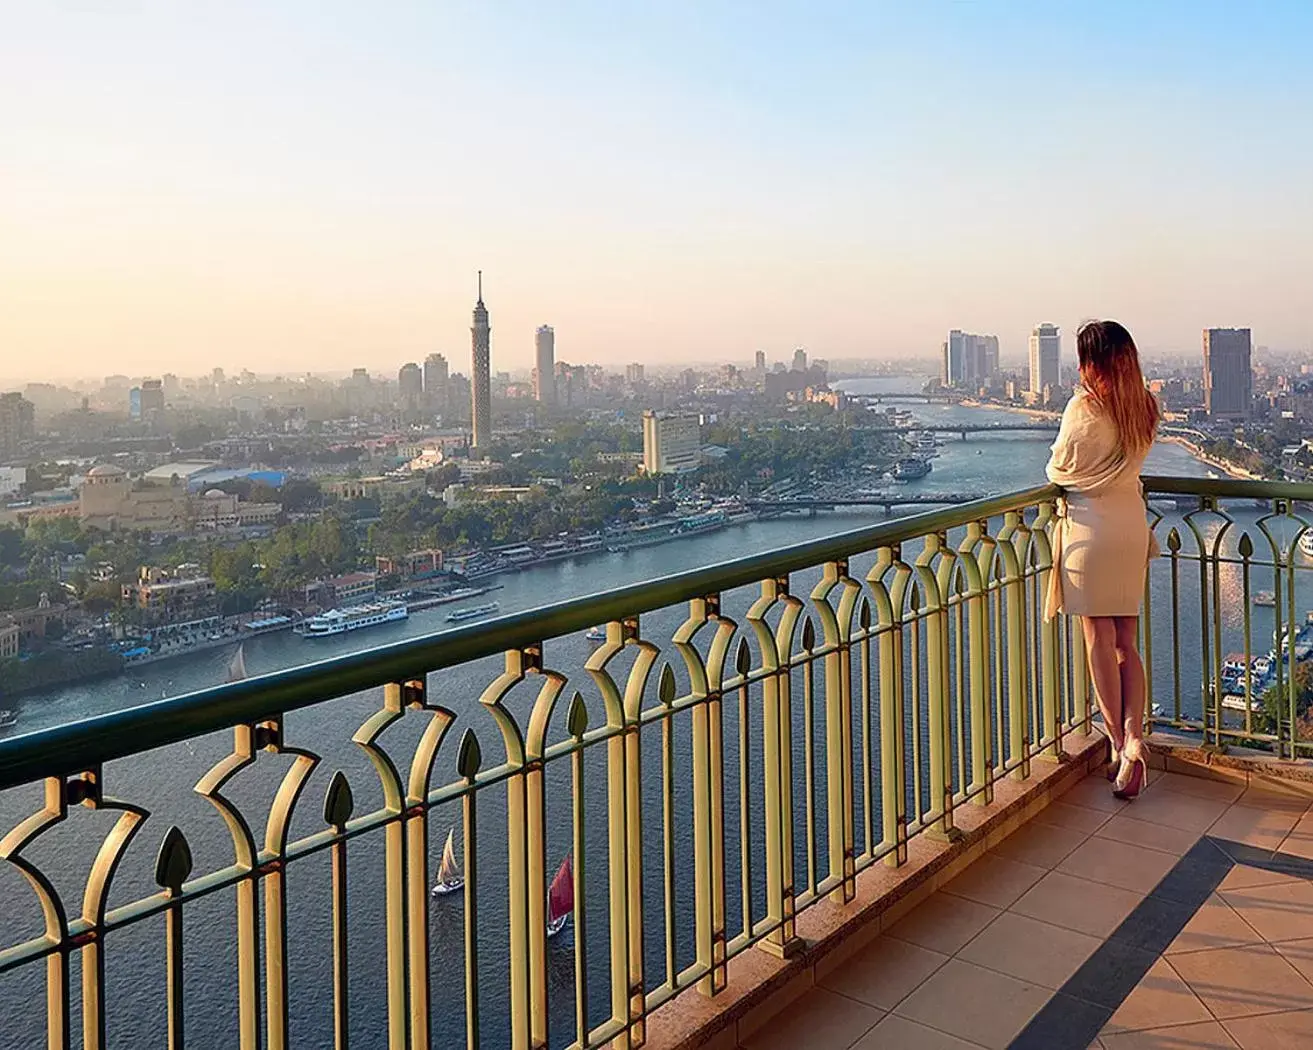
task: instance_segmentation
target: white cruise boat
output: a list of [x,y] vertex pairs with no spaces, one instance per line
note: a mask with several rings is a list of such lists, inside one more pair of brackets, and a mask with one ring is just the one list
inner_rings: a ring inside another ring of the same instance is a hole
[[1298,543],[1299,548],[1308,558],[1313,558],[1313,528],[1304,531],[1300,536]]
[[382,624],[401,621],[408,618],[409,610],[404,602],[383,601],[331,610],[305,620],[294,630],[303,637],[321,637],[340,634]]

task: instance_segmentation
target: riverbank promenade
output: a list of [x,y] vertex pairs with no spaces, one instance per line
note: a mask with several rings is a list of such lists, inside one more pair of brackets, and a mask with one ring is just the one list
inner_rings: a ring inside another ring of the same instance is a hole
[[1313,485],[1147,476],[1148,511],[1164,554],[1151,564],[1140,626],[1151,694],[1152,786],[1130,805],[1111,799],[1079,629],[1041,617],[1061,492],[1051,485],[1016,491],[613,589],[543,607],[0,740],[0,994],[7,1046],[61,1048],[559,1048],[1091,1048],[1307,1046],[1313,999],[1313,773],[1303,636],[1313,618],[1312,560],[1300,549]]

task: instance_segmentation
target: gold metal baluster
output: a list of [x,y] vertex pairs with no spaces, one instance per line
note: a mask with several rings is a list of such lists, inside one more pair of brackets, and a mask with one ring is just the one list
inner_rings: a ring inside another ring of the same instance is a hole
[[462,799],[462,821],[464,884],[464,926],[466,1041],[467,1050],[478,1050],[480,1045],[478,913],[477,902],[478,873],[476,780],[481,764],[481,753],[477,738],[472,730],[466,729],[458,748],[457,769],[467,786]]
[[869,858],[874,856],[876,850],[873,807],[874,803],[872,764],[873,760],[872,741],[872,704],[873,700],[871,676],[871,614],[869,602],[863,599],[859,609],[860,638],[859,643],[859,660],[861,687],[861,746],[864,831],[863,854]]
[[672,705],[676,694],[676,683],[670,664],[664,664],[659,677],[658,695],[663,711],[661,722],[662,754],[662,844],[666,982],[673,990],[678,983],[677,944],[677,924],[678,916],[675,868],[674,750]]
[[587,932],[585,899],[586,844],[584,810],[585,791],[584,776],[584,739],[588,725],[587,711],[580,693],[575,691],[568,714],[568,730],[574,741],[574,749],[571,754],[572,790],[572,830],[574,917],[574,959],[576,1041],[579,1048],[588,1046],[588,1001]]
[[921,626],[922,614],[919,609],[918,588],[914,587],[912,593],[912,608],[910,630],[910,689],[912,724],[912,792],[913,802],[911,814],[918,826],[923,824],[925,813],[922,785],[922,706],[921,673],[922,659]]
[[754,929],[752,887],[753,858],[752,853],[751,801],[751,751],[750,730],[751,716],[748,677],[751,667],[750,650],[746,640],[741,640],[736,655],[736,670],[740,679],[738,691],[738,735],[740,830],[740,888],[743,936],[750,938]]
[[917,560],[917,570],[926,592],[926,675],[928,703],[930,814],[938,814],[932,829],[935,835],[951,839],[959,838],[961,833],[953,827],[951,787],[952,769],[951,740],[949,721],[949,649],[947,630],[949,617],[944,589],[929,566],[946,548],[943,535],[933,534],[926,537],[924,550]]
[[[794,934],[792,867],[792,775],[789,687],[790,662],[784,658],[798,613],[798,601],[789,597],[787,577],[762,581],[762,594],[747,616],[758,637],[764,658],[763,701],[763,773],[765,804],[766,889],[766,916],[772,929],[759,946],[764,950],[779,957],[789,957],[804,947]],[[777,600],[786,603],[779,628],[772,632],[764,614]]]
[[1253,708],[1254,702],[1252,684],[1251,651],[1252,626],[1251,621],[1251,562],[1253,551],[1253,544],[1248,532],[1241,536],[1238,546],[1242,561],[1243,611],[1244,694],[1246,706],[1245,715],[1245,733],[1247,737],[1253,735]]
[[1174,721],[1179,724],[1182,718],[1181,667],[1180,647],[1181,643],[1179,563],[1180,537],[1178,529],[1174,527],[1169,530],[1167,537],[1167,545],[1169,553],[1171,582],[1172,644]]
[[184,884],[190,875],[193,863],[188,844],[182,832],[173,825],[163,839],[157,858],[155,870],[155,882],[164,889],[171,901],[165,913],[166,925],[166,972],[168,1032],[167,1041],[168,1050],[182,1050],[185,1044],[184,1005],[185,1000],[182,903],[179,899]]
[[1018,512],[1010,512],[1005,517],[1005,527],[999,551],[1004,555],[1005,573],[1003,587],[1007,616],[1006,643],[1009,736],[1007,761],[1012,766],[1014,778],[1025,779],[1029,774],[1029,756],[1027,734],[1025,655],[1026,651],[1026,627],[1023,567],[1018,550],[1022,539],[1021,516]]
[[324,821],[334,829],[336,837],[330,849],[333,904],[332,913],[333,937],[334,1050],[347,1050],[349,1035],[348,921],[347,874],[345,828],[355,806],[347,778],[341,771],[336,771],[326,792],[324,807]]
[[803,662],[802,672],[803,684],[804,774],[805,845],[807,870],[807,889],[814,894],[817,886],[815,796],[814,683],[814,666],[815,630],[810,618],[804,621],[802,634]]
[[255,732],[255,745],[271,752],[293,756],[293,763],[284,776],[274,800],[266,826],[265,861],[261,866],[265,903],[266,1012],[269,1050],[286,1050],[289,1039],[287,953],[286,858],[287,838],[293,811],[310,774],[318,763],[318,757],[307,751],[283,747],[283,728],[281,718],[257,725]]
[[265,746],[265,738],[256,725],[245,724],[234,727],[234,750],[204,775],[194,789],[214,805],[226,823],[233,841],[236,866],[245,873],[234,883],[237,952],[239,1044],[240,1050],[257,1050],[260,1044],[259,911],[256,896],[259,875],[254,837],[244,816],[222,793],[223,787],[240,771],[254,762],[256,750]]

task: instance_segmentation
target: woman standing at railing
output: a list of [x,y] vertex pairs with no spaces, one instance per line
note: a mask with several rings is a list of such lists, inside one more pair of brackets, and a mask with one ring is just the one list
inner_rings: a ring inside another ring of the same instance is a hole
[[1142,733],[1146,692],[1145,673],[1138,649],[1137,625],[1148,560],[1157,550],[1148,522],[1139,475],[1161,417],[1157,400],[1146,390],[1133,338],[1123,326],[1110,320],[1083,324],[1076,337],[1081,383],[1067,405],[1046,471],[1049,480],[1066,490],[1053,536],[1054,562],[1045,609],[1046,620],[1063,611],[1081,619],[1096,696],[1111,744],[1114,795],[1125,800],[1136,797],[1147,780]]

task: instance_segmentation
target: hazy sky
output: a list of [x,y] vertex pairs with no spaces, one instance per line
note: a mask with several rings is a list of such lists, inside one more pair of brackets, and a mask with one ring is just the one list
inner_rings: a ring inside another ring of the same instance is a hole
[[1149,348],[1197,347],[1203,325],[1252,325],[1256,342],[1289,349],[1313,346],[1313,3],[1293,2],[820,2],[464,2],[193,2],[0,0],[0,377],[233,369],[388,369],[437,349],[467,371],[475,268],[484,268],[496,369],[528,366],[537,324],[555,325],[559,358],[576,361],[748,359],[757,346],[780,358],[799,342],[822,358],[930,352],[951,326],[999,333],[1005,354],[1019,352],[1033,323],[1115,315]]

